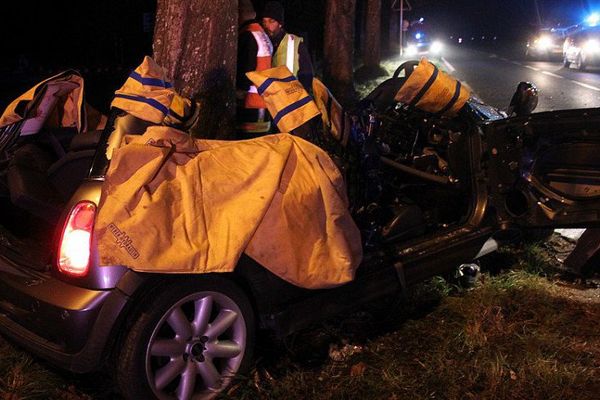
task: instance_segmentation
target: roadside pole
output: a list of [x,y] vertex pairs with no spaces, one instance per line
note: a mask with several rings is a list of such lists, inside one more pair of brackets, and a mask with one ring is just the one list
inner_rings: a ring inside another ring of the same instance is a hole
[[400,13],[399,30],[400,50],[400,55],[402,58],[403,54],[403,24],[404,20],[403,15],[404,4],[404,0],[400,0]]

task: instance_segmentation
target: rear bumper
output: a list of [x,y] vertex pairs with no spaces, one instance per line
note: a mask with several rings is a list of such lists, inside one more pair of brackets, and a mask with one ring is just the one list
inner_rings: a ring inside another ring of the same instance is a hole
[[120,315],[129,298],[118,289],[106,290],[90,290],[65,283],[49,275],[21,269],[0,257],[0,332],[31,352],[53,363],[70,370],[80,372],[88,372],[98,368],[106,355],[110,337]]

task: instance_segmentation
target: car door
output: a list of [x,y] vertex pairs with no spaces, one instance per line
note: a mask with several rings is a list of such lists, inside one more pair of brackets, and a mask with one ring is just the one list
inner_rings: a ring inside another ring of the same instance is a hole
[[600,226],[600,109],[583,109],[541,113],[523,117],[506,119],[490,123],[482,127],[485,145],[483,151],[483,167],[487,180],[490,203],[495,210],[500,225],[516,224],[525,227],[585,227]]

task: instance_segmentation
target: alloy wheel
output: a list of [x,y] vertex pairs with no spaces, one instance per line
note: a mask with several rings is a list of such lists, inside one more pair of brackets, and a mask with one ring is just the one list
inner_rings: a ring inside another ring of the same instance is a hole
[[167,310],[157,324],[151,336],[146,349],[146,375],[152,391],[160,399],[208,399],[214,397],[220,390],[228,385],[239,368],[244,356],[247,337],[246,324],[240,308],[231,298],[220,292],[205,291],[192,294],[183,298]]

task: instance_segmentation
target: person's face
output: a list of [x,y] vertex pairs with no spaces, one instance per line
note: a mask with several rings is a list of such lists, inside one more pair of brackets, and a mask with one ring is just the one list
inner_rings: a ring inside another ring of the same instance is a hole
[[274,37],[275,36],[281,31],[282,27],[282,25],[276,20],[271,18],[265,17],[266,18],[262,18],[262,25],[265,31],[270,37]]

